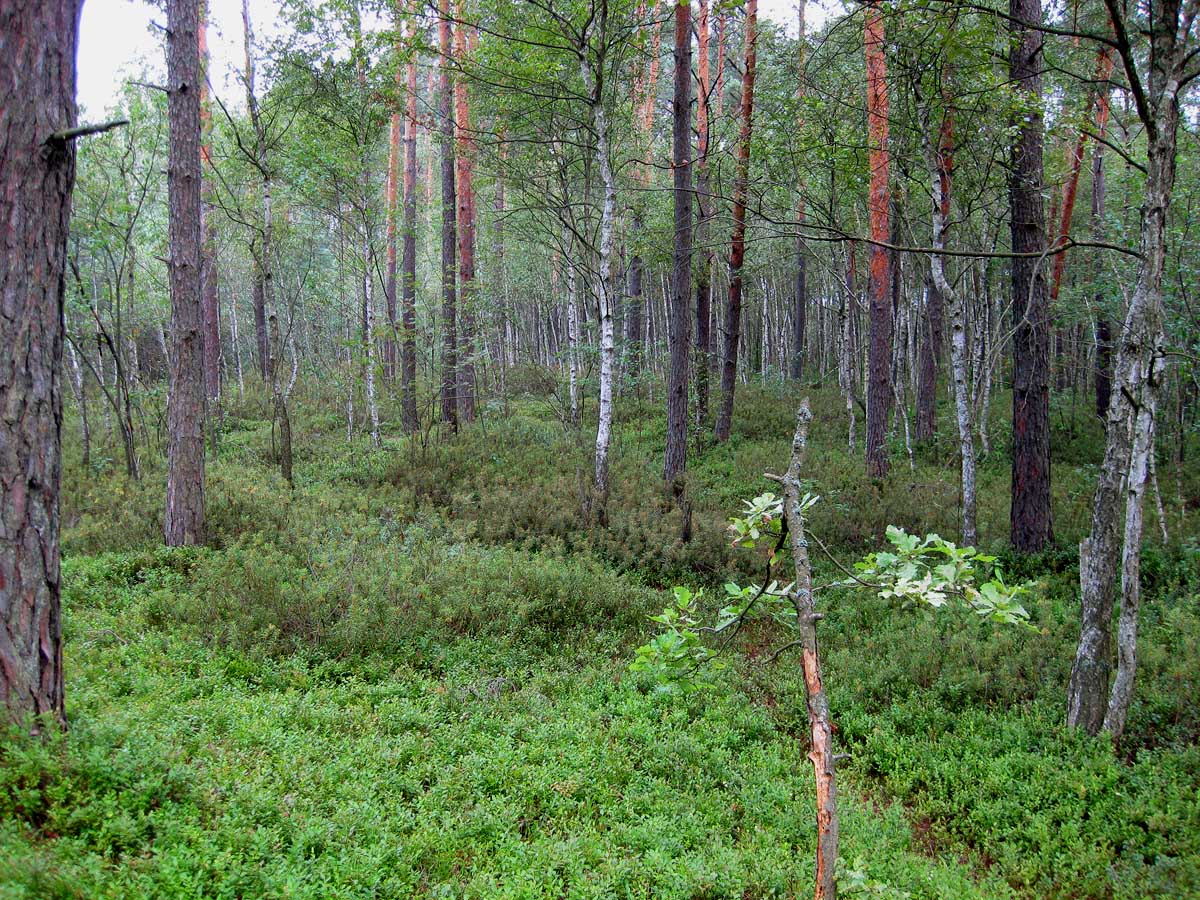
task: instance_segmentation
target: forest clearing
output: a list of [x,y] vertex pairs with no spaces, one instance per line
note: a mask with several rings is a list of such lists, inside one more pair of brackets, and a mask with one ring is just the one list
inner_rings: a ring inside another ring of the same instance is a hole
[[1200,276],[1190,249],[1200,173],[1200,2],[868,2],[657,0],[164,0],[10,0],[0,13],[0,900],[35,898],[1006,898],[1200,898]]

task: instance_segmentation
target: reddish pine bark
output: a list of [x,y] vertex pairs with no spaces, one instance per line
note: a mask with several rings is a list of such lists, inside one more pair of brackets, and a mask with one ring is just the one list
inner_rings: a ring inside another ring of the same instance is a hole
[[[474,142],[470,132],[471,125],[469,99],[466,81],[460,77],[454,84],[455,112],[456,116],[457,224],[459,296],[458,303],[459,338],[458,407],[460,420],[464,423],[473,422],[476,416],[474,355],[475,325],[474,309],[475,269],[475,202],[473,190]],[[458,0],[457,13],[459,22],[454,39],[454,51],[460,68],[466,58],[468,26],[464,22],[463,0]]]
[[168,4],[168,116],[170,133],[168,167],[169,219],[169,271],[171,306],[171,354],[167,418],[168,432],[165,542],[169,547],[202,543],[205,534],[204,393],[200,263],[201,228],[200,80],[198,4],[191,0],[172,0]]
[[733,197],[733,213],[734,225],[731,239],[729,296],[725,322],[724,353],[721,380],[721,401],[714,429],[714,439],[724,442],[729,437],[733,410],[742,305],[742,269],[744,263],[748,181],[752,127],[754,84],[757,52],[757,0],[748,0],[746,8],[745,45],[745,57],[741,104],[741,124],[736,154],[736,168]]
[[868,385],[866,436],[866,466],[869,477],[880,478],[887,474],[889,467],[886,443],[886,430],[892,390],[891,375],[892,306],[889,289],[891,277],[889,252],[882,244],[890,242],[890,209],[888,131],[888,100],[882,16],[877,2],[867,3],[865,14],[865,48],[868,83],[867,99],[870,184],[868,209],[871,246],[868,295],[869,315]]
[[438,25],[439,35],[439,98],[441,142],[442,247],[441,254],[443,351],[442,365],[441,410],[442,421],[454,431],[458,429],[457,379],[457,312],[456,291],[457,271],[456,248],[457,238],[453,94],[450,70],[452,55],[452,35],[449,0],[440,0]]
[[59,551],[59,492],[61,465],[63,306],[69,209],[75,169],[74,142],[51,136],[75,125],[75,67],[79,6],[75,0],[11,0],[0,17],[0,128],[0,197],[5,197],[5,212],[0,218],[0,410],[0,570],[0,702],[13,720],[34,714],[64,724]]

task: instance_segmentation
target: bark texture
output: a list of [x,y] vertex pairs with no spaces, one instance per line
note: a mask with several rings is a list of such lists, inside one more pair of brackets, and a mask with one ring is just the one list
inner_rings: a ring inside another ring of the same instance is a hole
[[[1149,19],[1150,59],[1147,76],[1141,75],[1120,4],[1105,0],[1117,47],[1146,137],[1147,163],[1140,232],[1141,257],[1135,288],[1122,327],[1107,414],[1105,452],[1094,498],[1089,536],[1080,544],[1081,632],[1068,689],[1067,723],[1094,734],[1102,727],[1119,737],[1128,711],[1136,665],[1136,635],[1144,484],[1152,465],[1156,405],[1164,368],[1162,284],[1166,257],[1167,217],[1176,171],[1176,139],[1180,117],[1179,94],[1189,54],[1195,52],[1191,30],[1199,7],[1194,1],[1185,6],[1175,0],[1155,6]],[[1111,624],[1118,563],[1121,567],[1122,605],[1118,629],[1118,678],[1107,700],[1111,660]],[[1126,514],[1123,541],[1118,534],[1122,505]]]
[[0,594],[0,702],[14,721],[30,714],[65,724],[63,684],[59,551],[59,493],[61,462],[63,315],[68,217],[75,170],[74,142],[51,137],[75,126],[75,64],[80,4],[74,0],[18,0],[6,4],[0,25],[0,196],[6,199],[0,222]]
[[1018,139],[1013,147],[1009,186],[1012,251],[1016,254],[1029,254],[1012,260],[1013,330],[1013,435],[1010,525],[1012,545],[1021,552],[1037,552],[1045,548],[1052,536],[1050,493],[1049,394],[1050,315],[1043,255],[1046,248],[1043,197],[1042,33],[1035,27],[1041,24],[1041,0],[1009,0],[1013,37],[1010,56],[1010,77],[1023,107],[1014,124]]
[[882,478],[889,472],[889,462],[886,442],[888,417],[892,395],[891,348],[893,324],[890,292],[891,278],[890,253],[882,244],[891,242],[888,131],[888,102],[882,16],[877,1],[866,5],[864,40],[868,81],[867,99],[870,183],[868,210],[871,240],[868,295],[869,329],[867,415],[865,442],[867,475],[874,478]]
[[205,538],[205,406],[200,257],[201,235],[200,70],[198,46],[199,6],[196,0],[172,0],[168,4],[168,117],[170,134],[168,168],[169,217],[169,270],[171,305],[171,351],[167,417],[168,429],[166,502],[164,529],[167,546],[200,544]]

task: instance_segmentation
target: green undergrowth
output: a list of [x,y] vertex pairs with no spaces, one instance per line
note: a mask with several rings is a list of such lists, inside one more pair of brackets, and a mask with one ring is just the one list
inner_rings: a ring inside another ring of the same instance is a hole
[[[454,439],[429,430],[414,441],[398,436],[396,409],[384,403],[384,447],[347,439],[334,400],[303,384],[293,404],[296,480],[290,489],[274,471],[271,424],[261,397],[227,400],[220,445],[208,468],[209,544],[185,551],[160,548],[163,461],[148,449],[136,484],[96,448],[88,471],[68,444],[63,496],[69,735],[44,744],[11,735],[0,741],[0,897],[629,897],[740,898],[807,896],[811,889],[814,828],[803,689],[795,657],[769,661],[780,638],[765,625],[750,627],[712,689],[668,699],[626,671],[670,585],[716,588],[729,576],[751,583],[762,561],[731,546],[724,525],[786,463],[797,393],[785,387],[740,386],[733,438],[719,447],[695,433],[689,460],[692,540],[659,481],[665,429],[659,404],[627,395],[618,402],[607,525],[585,524],[593,426],[572,433],[534,370],[513,375],[528,391]],[[896,608],[862,590],[823,594],[822,648],[842,765],[844,895],[894,898],[1051,898],[1055,900],[1200,897],[1200,555],[1195,536],[1200,479],[1192,469],[1160,469],[1170,540],[1161,547],[1156,512],[1148,510],[1138,692],[1121,745],[1065,731],[1060,720],[1078,625],[1077,540],[1085,529],[1099,446],[1097,427],[1056,416],[1055,550],[1025,559],[1005,553],[1009,469],[1002,450],[980,462],[981,546],[998,553],[1010,579],[1039,581],[1027,604],[1037,631],[995,628],[965,614]],[[892,438],[893,474],[880,483],[863,478],[861,456],[846,452],[844,413],[834,392],[816,391],[805,487],[823,499],[811,510],[810,530],[844,564],[877,547],[887,524],[955,536],[957,495],[950,421],[908,461],[899,433]],[[818,544],[814,549],[818,584],[842,577]],[[992,441],[1003,448],[1003,415],[995,414]]]
[[[10,735],[0,757],[0,895],[6,898],[267,897],[567,897],[744,898],[804,895],[812,878],[811,776],[803,748],[729,682],[686,702],[661,697],[625,675],[625,659],[569,641],[542,648],[488,634],[440,642],[412,636],[405,651],[346,656],[323,649],[283,653],[209,642],[200,626],[159,627],[158,597],[188,579],[205,578],[207,553],[161,551],[147,556],[116,555],[67,565],[70,733],[47,744]],[[844,808],[845,853],[856,876],[892,897],[1007,897],[1000,879],[921,855],[901,808],[879,810],[848,783]]]

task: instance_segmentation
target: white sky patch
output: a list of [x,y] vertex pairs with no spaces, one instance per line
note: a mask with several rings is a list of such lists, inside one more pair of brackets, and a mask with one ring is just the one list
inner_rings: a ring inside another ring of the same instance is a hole
[[[88,0],[83,4],[78,61],[78,93],[81,120],[98,120],[116,104],[125,81],[133,79],[161,85],[166,75],[162,31],[166,13],[141,0]],[[215,91],[227,102],[240,107],[242,88],[233,73],[243,66],[241,0],[209,0],[210,77]],[[252,22],[259,47],[279,32],[278,7],[274,0],[249,0]],[[783,25],[790,36],[797,32],[797,0],[760,0],[760,16]],[[817,29],[828,19],[844,12],[843,0],[808,0],[805,13],[809,30]]]

